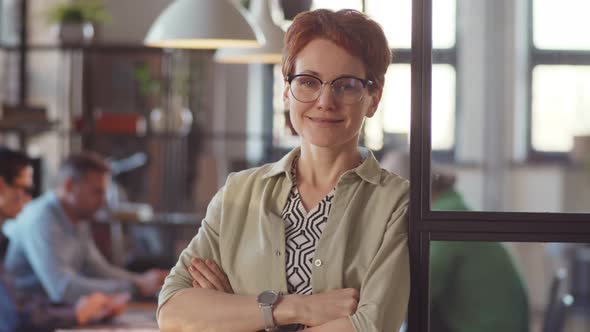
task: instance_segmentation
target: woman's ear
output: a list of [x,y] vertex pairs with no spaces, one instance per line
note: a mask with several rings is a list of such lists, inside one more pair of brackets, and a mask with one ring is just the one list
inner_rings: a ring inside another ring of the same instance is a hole
[[370,103],[369,108],[366,114],[367,117],[370,118],[374,115],[378,108],[379,103],[381,99],[383,90],[379,89],[372,92],[369,95],[369,101]]
[[289,103],[290,105],[289,92],[289,83],[285,83],[283,94],[283,107],[285,110],[289,110],[290,108]]

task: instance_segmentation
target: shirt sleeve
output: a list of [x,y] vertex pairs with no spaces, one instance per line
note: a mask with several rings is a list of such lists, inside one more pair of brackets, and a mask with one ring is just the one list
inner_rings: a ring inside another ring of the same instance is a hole
[[201,221],[201,225],[196,235],[191,241],[187,248],[183,250],[178,261],[166,278],[158,299],[157,317],[162,306],[174,295],[179,291],[192,287],[192,278],[187,269],[191,264],[191,260],[196,257],[203,259],[207,258],[212,259],[219,264],[220,262],[220,251],[219,240],[221,215],[223,200],[223,192],[224,188],[221,188],[212,199],[207,209],[205,218]]
[[100,252],[96,246],[91,236],[88,236],[88,250],[85,265],[85,269],[88,273],[90,275],[102,278],[127,280],[132,281],[136,276],[135,274],[113,265],[108,262]]
[[361,284],[360,299],[357,310],[350,318],[356,332],[398,332],[405,319],[408,305],[410,288],[409,253],[407,242],[407,200],[404,205],[395,210],[389,222],[379,249],[369,266],[366,276]]
[[74,303],[80,297],[95,292],[113,293],[118,292],[130,292],[133,288],[133,284],[127,280],[90,278],[83,276],[71,266],[69,265],[64,253],[60,249],[62,243],[67,243],[72,235],[67,234],[53,223],[40,218],[38,222],[28,224],[35,229],[30,229],[26,232],[26,236],[22,236],[23,248],[33,270],[43,286],[52,302]]

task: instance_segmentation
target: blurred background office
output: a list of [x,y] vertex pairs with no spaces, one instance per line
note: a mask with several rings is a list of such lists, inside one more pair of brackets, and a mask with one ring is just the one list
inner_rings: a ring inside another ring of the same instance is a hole
[[[171,0],[100,0],[109,18],[95,23],[93,37],[69,43],[60,40],[46,14],[59,0],[2,0],[0,52],[0,143],[25,151],[37,159],[37,193],[49,187],[60,161],[70,153],[88,149],[104,154],[116,166],[109,206],[94,224],[94,235],[106,257],[115,264],[141,270],[151,267],[146,261],[164,267],[171,264],[196,231],[207,204],[229,172],[275,160],[288,151],[297,139],[287,128],[281,100],[283,81],[275,56],[267,61],[223,60],[223,49],[191,50],[149,48],[142,44],[151,26]],[[547,212],[590,213],[590,50],[590,24],[586,17],[590,3],[586,0],[433,0],[433,33],[432,124],[432,154],[433,159],[456,176],[455,188],[472,210],[488,212]],[[270,22],[283,30],[289,23],[286,4],[301,6],[295,11],[310,8],[353,8],[364,11],[383,25],[395,56],[387,75],[383,99],[377,115],[365,123],[361,142],[381,157],[392,148],[408,152],[411,102],[411,0],[274,0],[266,1],[268,13],[256,7],[257,1],[236,1],[261,22]],[[520,242],[505,243],[521,274],[528,296],[531,331],[544,331],[557,321],[552,331],[588,331],[588,306],[583,305],[590,281],[586,246]],[[555,309],[555,302],[568,304]]]

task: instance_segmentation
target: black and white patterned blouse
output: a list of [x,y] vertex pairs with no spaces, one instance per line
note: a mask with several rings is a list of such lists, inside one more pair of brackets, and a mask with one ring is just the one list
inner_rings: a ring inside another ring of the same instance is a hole
[[308,295],[312,294],[312,286],[311,282],[313,261],[316,246],[326,225],[335,191],[333,188],[322,200],[317,206],[312,208],[308,213],[302,203],[300,194],[297,189],[296,172],[296,163],[298,158],[294,158],[291,170],[293,178],[293,185],[286,204],[282,213],[282,218],[285,222],[286,240],[286,266],[288,290],[290,294],[301,294]]

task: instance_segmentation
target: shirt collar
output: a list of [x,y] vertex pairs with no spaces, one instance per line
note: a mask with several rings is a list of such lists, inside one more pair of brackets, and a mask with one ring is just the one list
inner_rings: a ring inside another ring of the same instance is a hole
[[[342,178],[344,178],[352,174],[355,174],[364,180],[368,182],[376,185],[380,184],[381,178],[381,167],[371,151],[367,148],[359,147],[359,151],[364,161],[357,167],[345,173]],[[292,182],[291,168],[293,160],[300,152],[300,148],[298,147],[291,151],[273,165],[270,169],[263,177],[264,179],[276,176],[280,174],[285,174]]]
[[70,219],[67,215],[61,203],[57,194],[52,191],[48,191],[44,196],[52,210],[57,214],[56,220],[64,227],[69,230],[75,232],[76,226],[72,223]]
[[353,170],[356,174],[364,180],[372,184],[376,185],[380,184],[381,178],[381,168],[373,153],[369,149],[360,147],[359,150],[364,160],[363,163],[354,169]]
[[289,179],[292,180],[291,171],[290,173],[293,160],[296,157],[300,154],[300,148],[298,147],[292,150],[284,156],[278,161],[273,164],[269,171],[264,174],[263,179],[269,178],[281,174],[286,174]]

